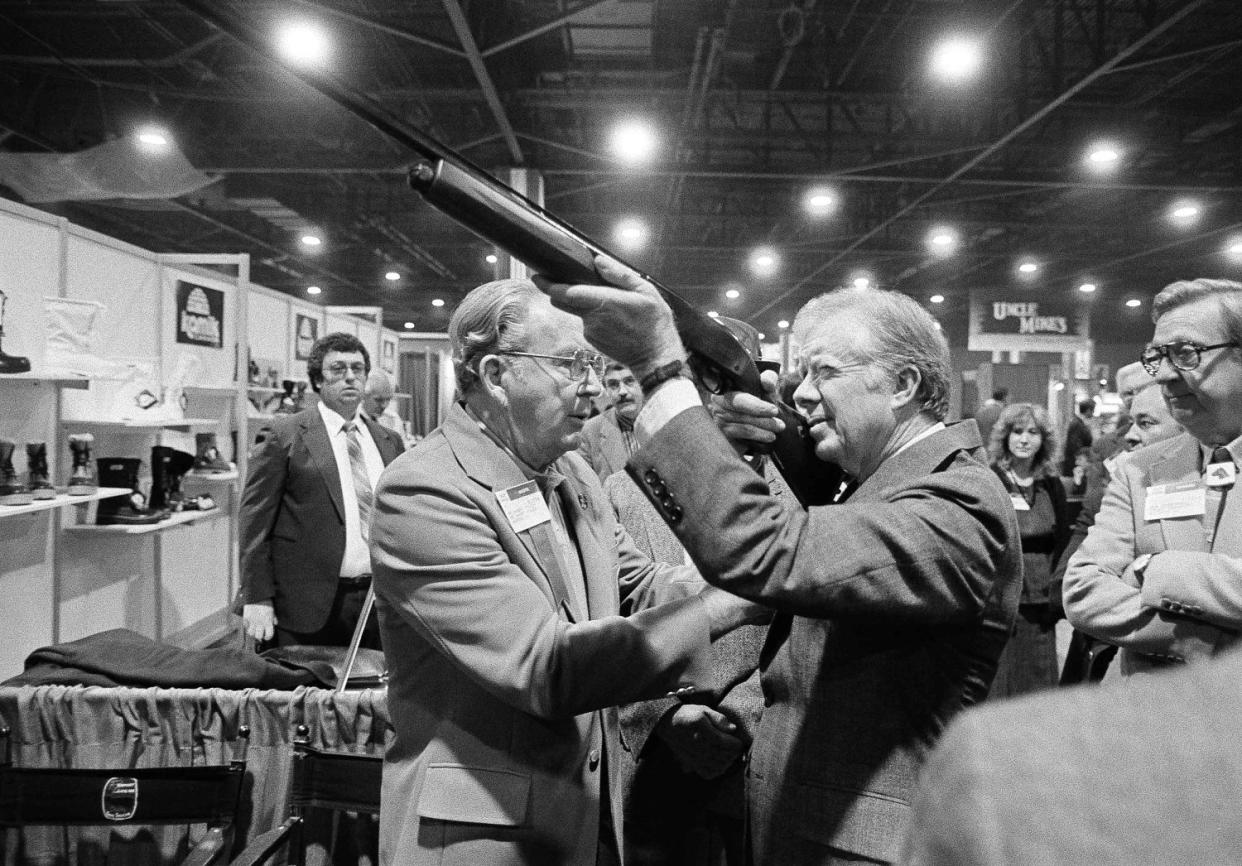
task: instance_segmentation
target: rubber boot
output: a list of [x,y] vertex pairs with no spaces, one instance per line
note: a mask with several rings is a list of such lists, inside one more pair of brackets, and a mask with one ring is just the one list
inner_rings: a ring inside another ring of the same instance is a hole
[[280,396],[280,403],[273,414],[296,414],[297,410],[295,406],[294,392],[295,382],[292,380],[282,380],[281,385],[285,393]]
[[7,297],[4,293],[0,291],[0,374],[12,374],[28,372],[31,368],[29,358],[24,356],[15,356],[6,354],[2,348],[2,344],[4,332],[4,310]]
[[197,503],[191,504],[185,501],[181,487],[183,477],[194,464],[195,457],[187,452],[164,446],[156,446],[152,448],[151,461],[153,477],[149,507],[154,510],[164,510],[170,512],[176,512],[184,510],[197,510]]
[[195,456],[181,450],[173,450],[168,460],[166,475],[169,502],[176,511],[204,511],[217,507],[214,499],[208,494],[188,496],[183,493],[182,484],[184,478],[194,465],[196,460]]
[[55,498],[55,490],[50,480],[48,468],[46,444],[42,442],[26,444],[28,478],[28,487],[34,500],[50,500]]
[[12,456],[16,447],[13,441],[0,439],[0,506],[13,506],[31,504],[33,497],[14,469],[12,462]]
[[215,433],[195,433],[196,453],[193,464],[193,474],[218,474],[232,471],[233,467],[229,462],[222,459],[217,446]]
[[296,394],[293,405],[295,413],[303,411],[306,407],[306,391],[308,387],[308,383],[300,380],[296,385]]
[[97,525],[145,525],[157,523],[166,516],[161,511],[154,511],[146,507],[146,500],[139,487],[139,472],[141,461],[137,458],[98,458],[98,478],[102,486],[127,488],[131,491],[129,495],[100,500],[96,521]]
[[68,494],[73,495],[90,495],[98,492],[98,485],[91,456],[91,450],[94,440],[93,434],[72,434],[69,438],[69,445],[72,457],[72,467],[68,485]]

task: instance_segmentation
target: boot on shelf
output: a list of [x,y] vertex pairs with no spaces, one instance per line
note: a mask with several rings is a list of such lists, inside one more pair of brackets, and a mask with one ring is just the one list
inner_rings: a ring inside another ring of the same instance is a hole
[[4,313],[7,296],[4,292],[0,291],[0,374],[14,374],[31,371],[29,357],[9,355],[4,352],[2,346],[4,331]]
[[4,439],[0,439],[0,506],[13,506],[31,504],[33,497],[26,485],[21,481],[12,464],[12,457],[16,446],[14,442]]
[[195,433],[196,453],[193,464],[193,474],[216,474],[230,472],[234,467],[229,462],[222,459],[218,450],[215,433]]
[[294,398],[294,412],[300,412],[307,408],[306,397],[306,392],[308,387],[308,383],[304,381],[299,381],[296,385],[296,394]]
[[73,495],[89,495],[97,492],[98,486],[91,455],[94,438],[93,434],[70,434],[69,439],[69,445],[72,457],[72,467],[68,485],[68,494]]
[[282,380],[281,386],[284,392],[279,399],[279,405],[275,410],[274,414],[296,414],[297,410],[294,395],[295,382],[292,380]]
[[187,452],[164,446],[156,446],[152,448],[151,460],[153,479],[149,507],[153,510],[164,510],[170,512],[177,512],[183,510],[198,510],[196,502],[192,504],[184,499],[181,487],[183,477],[194,464],[195,457]]
[[145,525],[157,523],[166,516],[163,512],[146,508],[146,500],[139,487],[140,458],[101,458],[97,459],[99,480],[102,486],[127,488],[131,491],[129,495],[100,500],[96,521],[97,525]]
[[35,501],[55,499],[55,490],[50,480],[48,468],[46,442],[26,443],[28,479],[28,487]]

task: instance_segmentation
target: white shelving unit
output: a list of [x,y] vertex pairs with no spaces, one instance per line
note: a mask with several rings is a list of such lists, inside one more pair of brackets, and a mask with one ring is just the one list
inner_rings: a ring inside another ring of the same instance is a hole
[[70,525],[63,527],[64,531],[77,534],[118,535],[143,535],[163,531],[174,527],[193,523],[197,521],[223,516],[227,512],[219,507],[201,511],[184,511],[170,515],[167,519],[151,524],[130,525],[124,524],[111,524],[107,525],[85,524]]
[[57,494],[53,499],[36,501],[30,504],[14,506],[6,506],[0,505],[0,518],[47,511],[68,506],[83,505],[98,501],[128,494],[133,492],[126,488],[110,488],[106,487],[98,489],[95,493],[84,495]]
[[25,373],[11,374],[0,374],[0,382],[29,382],[33,384],[47,383],[62,388],[87,389],[89,385],[89,378],[78,376],[57,376],[47,375],[34,371]]
[[120,421],[114,420],[90,419],[62,419],[61,424],[66,427],[121,429],[143,429],[147,430],[168,429],[172,430],[179,429],[186,430],[197,428],[218,427],[220,422],[215,418],[187,418],[176,420],[154,420],[140,419]]

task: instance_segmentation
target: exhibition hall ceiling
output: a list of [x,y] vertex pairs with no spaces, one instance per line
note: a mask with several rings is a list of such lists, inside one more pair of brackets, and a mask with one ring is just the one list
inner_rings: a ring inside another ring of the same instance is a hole
[[[771,338],[804,300],[834,287],[864,283],[907,292],[936,314],[954,343],[965,343],[968,293],[979,288],[995,299],[1087,305],[1099,342],[1138,342],[1150,335],[1149,300],[1166,282],[1189,276],[1242,276],[1242,90],[1242,3],[1232,0],[416,0],[222,0],[213,6],[277,39],[295,24],[321,34],[316,62],[392,114],[497,173],[521,166],[543,175],[546,207],[702,308],[751,321]],[[117,238],[160,252],[250,253],[254,281],[328,305],[381,305],[390,326],[437,332],[461,295],[493,275],[492,248],[421,201],[405,182],[415,155],[176,1],[152,0],[0,0],[0,155],[85,152],[152,185],[147,197],[40,201],[13,168],[0,192]],[[155,125],[166,135],[165,151],[133,151],[135,160],[177,159],[204,185],[160,191],[159,170],[116,164],[141,128]],[[84,189],[85,156],[62,163]]]

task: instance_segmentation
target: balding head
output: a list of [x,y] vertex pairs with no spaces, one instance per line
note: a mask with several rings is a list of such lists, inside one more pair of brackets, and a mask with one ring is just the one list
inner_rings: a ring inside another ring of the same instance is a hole
[[364,394],[364,410],[374,418],[378,418],[386,409],[394,394],[394,387],[389,376],[381,369],[377,368],[372,370],[368,378]]
[[1117,391],[1123,402],[1127,413],[1130,413],[1131,405],[1136,394],[1153,381],[1152,377],[1147,373],[1140,362],[1134,362],[1120,367],[1117,371],[1115,377]]

